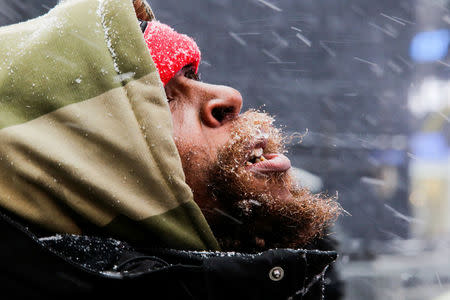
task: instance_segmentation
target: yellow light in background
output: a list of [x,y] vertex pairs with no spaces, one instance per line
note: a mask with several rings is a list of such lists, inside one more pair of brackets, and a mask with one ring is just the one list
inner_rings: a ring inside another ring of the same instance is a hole
[[416,190],[412,192],[411,192],[409,196],[409,200],[411,204],[417,207],[423,207],[425,204],[425,198],[422,192],[421,194],[420,191]]

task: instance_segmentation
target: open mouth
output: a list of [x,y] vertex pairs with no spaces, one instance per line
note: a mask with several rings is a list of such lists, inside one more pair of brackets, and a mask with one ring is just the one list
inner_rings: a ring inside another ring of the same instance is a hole
[[254,149],[253,149],[250,155],[250,157],[247,161],[246,164],[247,166],[255,164],[265,160],[267,159],[263,156],[264,152],[264,149],[262,148],[256,148]]
[[251,151],[245,163],[245,168],[253,172],[263,173],[274,172],[284,172],[290,169],[291,165],[290,160],[284,155],[280,153],[266,153],[265,150],[266,142],[259,142],[255,146]]

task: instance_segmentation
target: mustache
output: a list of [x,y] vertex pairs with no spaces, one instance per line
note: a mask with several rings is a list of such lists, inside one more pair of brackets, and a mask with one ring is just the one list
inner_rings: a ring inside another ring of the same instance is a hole
[[252,197],[247,186],[252,181],[254,176],[260,177],[264,177],[267,182],[275,183],[284,183],[283,180],[287,180],[287,173],[280,173],[264,174],[248,172],[245,168],[245,163],[253,149],[263,142],[264,148],[263,153],[286,153],[285,140],[287,139],[282,130],[274,126],[275,119],[267,113],[251,109],[241,114],[238,119],[233,121],[231,130],[230,141],[220,149],[219,148],[215,162],[209,173],[218,175],[228,181],[234,183],[234,194],[239,195],[247,194],[245,196]]
[[[219,152],[232,152],[236,160],[242,159],[254,148],[259,145],[263,145],[264,149],[264,153],[282,153],[286,152],[285,146],[287,138],[280,129],[274,126],[275,119],[266,113],[252,109],[243,113],[232,123],[231,138],[229,143],[222,148]],[[217,160],[221,160],[220,156]]]

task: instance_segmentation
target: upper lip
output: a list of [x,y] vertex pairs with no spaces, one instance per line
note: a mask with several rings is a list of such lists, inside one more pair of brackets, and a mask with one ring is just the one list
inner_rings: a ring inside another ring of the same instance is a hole
[[265,139],[259,139],[252,144],[250,146],[247,152],[247,154],[245,160],[246,161],[250,160],[254,149],[262,148],[263,150],[263,154],[268,142],[267,139],[263,138]]
[[265,146],[266,148],[268,142],[267,139],[258,139],[253,145],[251,149],[252,150],[257,148],[261,148],[265,149]]

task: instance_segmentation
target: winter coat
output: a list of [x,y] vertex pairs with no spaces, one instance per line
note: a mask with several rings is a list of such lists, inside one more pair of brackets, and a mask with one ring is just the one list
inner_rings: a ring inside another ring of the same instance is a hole
[[321,299],[323,275],[327,267],[336,257],[336,253],[307,250],[276,249],[257,254],[223,253],[220,249],[185,180],[179,155],[172,137],[171,116],[162,84],[143,38],[138,19],[147,20],[154,18],[150,8],[139,0],[64,0],[44,16],[25,22],[0,28],[0,198],[0,285],[4,293],[11,293],[13,299],[27,296],[44,299],[96,296],[114,299],[144,295],[150,299],[291,299]]
[[84,296],[102,299],[136,299],[143,297],[150,299],[192,299],[219,300],[232,299],[241,300],[312,299],[322,299],[324,284],[324,275],[328,266],[336,257],[336,253],[331,251],[275,249],[256,254],[210,251],[190,251],[170,249],[133,248],[127,243],[109,238],[80,235],[57,235],[39,238],[19,223],[0,213],[0,229],[2,241],[0,245],[0,285],[2,289],[2,295],[11,295],[8,299],[71,299],[79,299]]

